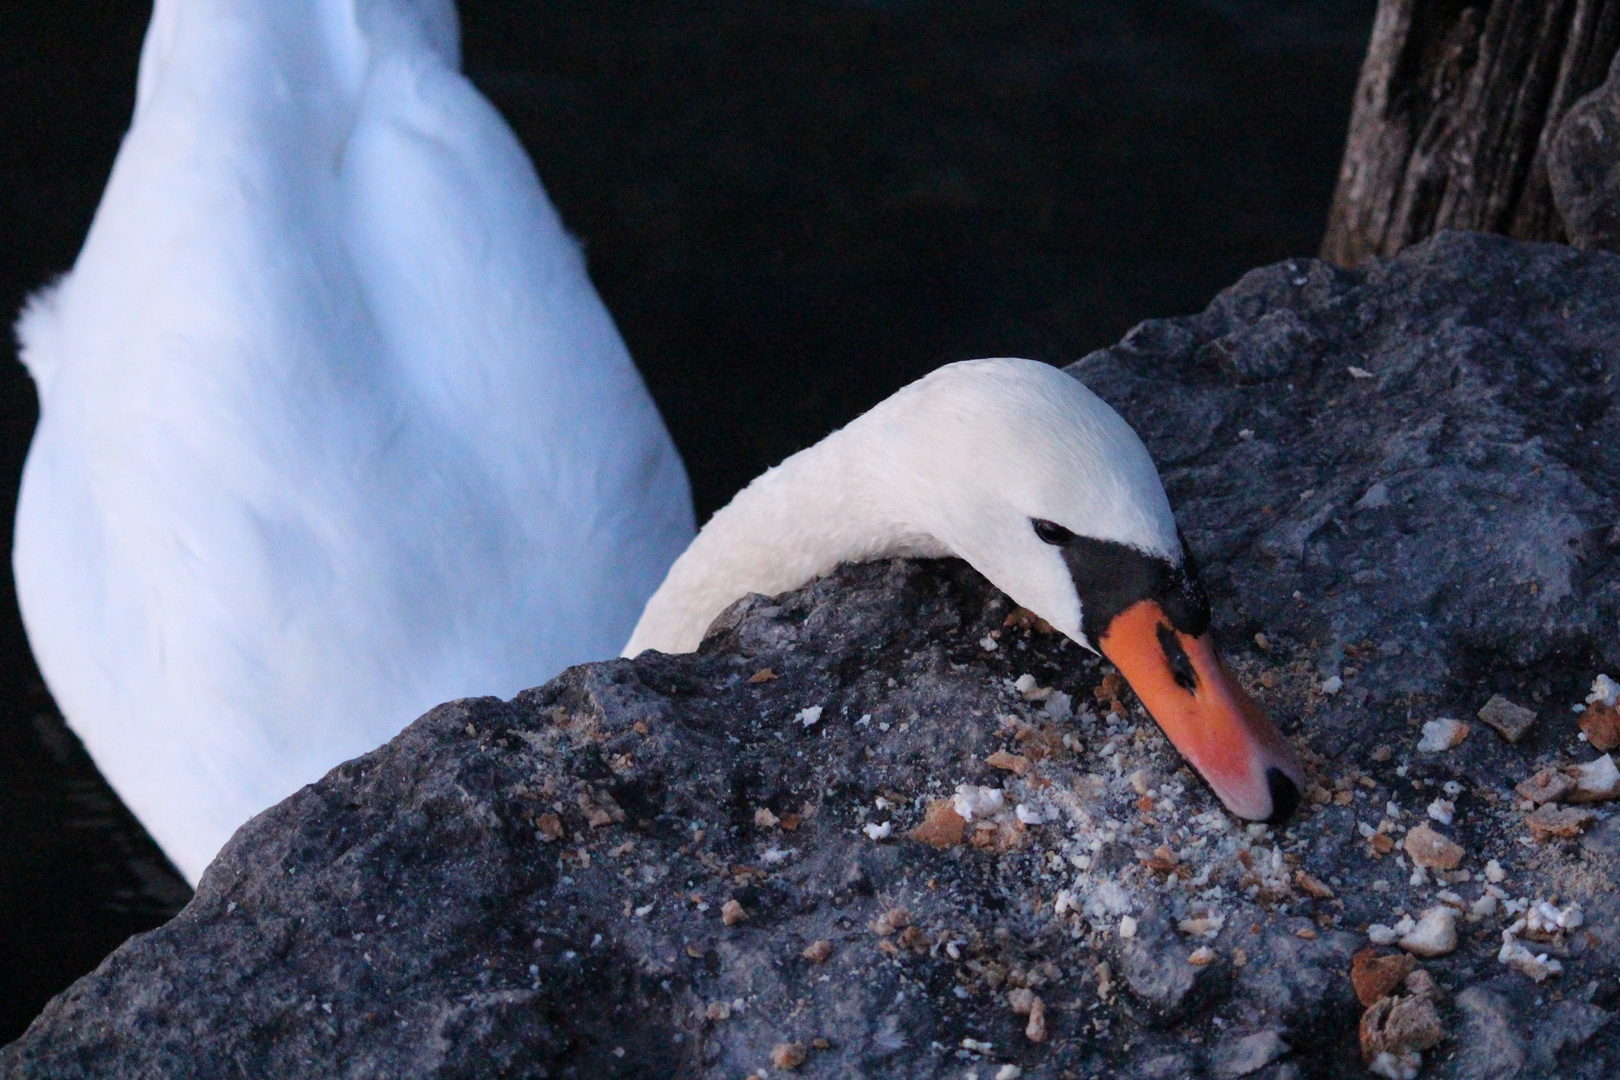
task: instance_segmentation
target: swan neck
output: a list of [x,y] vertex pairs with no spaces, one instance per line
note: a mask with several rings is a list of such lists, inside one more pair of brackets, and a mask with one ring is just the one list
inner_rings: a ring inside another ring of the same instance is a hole
[[763,474],[714,516],[675,565],[648,604],[624,654],[631,657],[648,648],[671,653],[694,651],[710,624],[728,605],[750,594],[776,595],[800,586],[844,563],[902,555],[940,555],[949,553],[909,519],[896,497],[894,475],[872,433],[858,424],[838,432]]

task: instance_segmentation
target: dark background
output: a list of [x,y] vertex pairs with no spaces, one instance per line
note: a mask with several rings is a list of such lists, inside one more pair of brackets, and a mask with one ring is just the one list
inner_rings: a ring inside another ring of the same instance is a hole
[[[832,0],[462,0],[465,69],[518,131],[568,226],[584,241],[596,285],[614,314],[687,463],[702,521],[754,475],[941,363],[982,355],[1019,355],[1065,363],[1116,339],[1141,318],[1192,312],[1250,267],[1317,250],[1375,0],[1074,0],[1058,2],[836,2]],[[47,1000],[131,934],[158,924],[184,904],[188,890],[106,787],[56,713],[31,661],[7,574],[0,592],[0,1043],[15,1037]],[[0,318],[10,319],[27,293],[72,265],[131,112],[137,55],[151,0],[0,0]],[[0,359],[0,514],[6,544],[36,402],[9,340]]]

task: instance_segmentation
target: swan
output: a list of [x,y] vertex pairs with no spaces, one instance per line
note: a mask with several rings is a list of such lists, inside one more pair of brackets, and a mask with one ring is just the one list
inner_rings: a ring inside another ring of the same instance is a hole
[[706,524],[651,597],[622,654],[693,652],[716,615],[747,593],[779,594],[847,562],[899,556],[963,558],[1012,599],[1088,650],[1099,652],[1117,667],[1170,740],[1234,814],[1252,821],[1285,821],[1298,804],[1305,777],[1299,757],[1225,666],[1212,642],[1210,604],[1146,447],[1125,420],[1077,379],[1045,363],[1001,357],[949,364],[909,385],[839,430],[757,478]]
[[140,60],[135,112],[84,246],[69,274],[28,301],[16,330],[41,406],[17,505],[13,566],[26,634],[51,692],[103,775],[192,883],[239,824],[345,760],[374,748],[435,703],[467,694],[515,694],[572,664],[614,655],[650,593],[695,531],[687,477],[660,417],[519,142],[459,70],[459,28],[453,0],[156,0]]

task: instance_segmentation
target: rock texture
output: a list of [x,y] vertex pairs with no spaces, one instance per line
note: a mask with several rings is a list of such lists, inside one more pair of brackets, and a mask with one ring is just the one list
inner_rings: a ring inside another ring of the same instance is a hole
[[[1571,711],[1598,671],[1620,669],[1619,415],[1612,407],[1620,361],[1620,257],[1445,233],[1391,261],[1350,272],[1305,260],[1254,271],[1196,317],[1151,322],[1073,369],[1135,424],[1156,456],[1190,544],[1201,555],[1232,665],[1308,756],[1311,780],[1300,820],[1280,831],[1230,820],[1103,666],[1026,618],[961,562],[891,562],[848,567],[781,598],[748,597],[722,617],[697,655],[590,664],[515,699],[449,703],[242,828],[176,920],[130,942],[63,995],[0,1058],[6,1077],[735,1077],[754,1076],[1023,1077],[1359,1076],[1370,1063],[1452,1077],[1608,1077],[1620,1069],[1620,909],[1611,803],[1584,836],[1530,840],[1516,785],[1546,767],[1592,759]],[[1453,749],[1419,753],[1423,722],[1471,716],[1497,694],[1537,715],[1517,744],[1477,721]],[[1358,952],[1380,939],[1386,953],[1435,907],[1457,907],[1455,949],[1411,966]],[[1414,869],[1403,835],[1423,823],[1463,850],[1456,868]],[[1505,930],[1529,951],[1512,966],[1497,961]]]
[[1579,248],[1620,251],[1620,63],[1611,62],[1607,81],[1577,101],[1561,123],[1547,150],[1547,168],[1552,196],[1571,244]]

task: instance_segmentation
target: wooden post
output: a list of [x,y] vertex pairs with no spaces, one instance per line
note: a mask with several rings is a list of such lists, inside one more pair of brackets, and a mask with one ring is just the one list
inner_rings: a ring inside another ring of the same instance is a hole
[[[1566,137],[1558,148],[1569,152],[1620,151],[1619,112],[1593,103],[1597,98],[1620,99],[1620,87],[1599,92],[1620,44],[1620,0],[1381,0],[1356,96],[1348,139],[1322,249],[1322,257],[1350,267],[1372,256],[1388,256],[1445,228],[1495,232],[1529,240],[1589,242],[1582,246],[1610,246],[1577,229],[1567,228],[1558,207],[1590,195],[1577,178],[1594,172],[1588,160],[1548,162],[1562,121],[1579,102],[1586,119],[1582,138]],[[1591,219],[1610,221],[1599,211]]]

